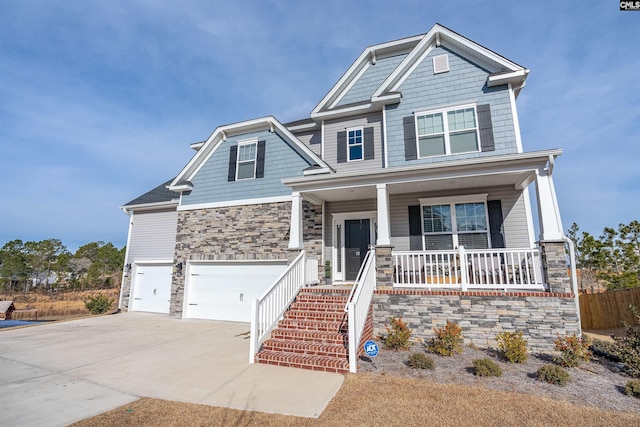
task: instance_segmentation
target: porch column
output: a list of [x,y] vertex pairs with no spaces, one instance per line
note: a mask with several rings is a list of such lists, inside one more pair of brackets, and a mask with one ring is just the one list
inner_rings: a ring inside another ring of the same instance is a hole
[[299,250],[303,249],[303,218],[302,197],[299,192],[292,192],[292,202],[290,226],[290,237],[288,249],[293,250]]
[[536,184],[537,202],[539,215],[540,237],[540,241],[561,241],[563,238],[563,231],[554,185],[550,171],[551,165],[550,168],[536,170]]
[[376,184],[377,194],[377,229],[378,235],[376,243],[376,246],[391,246],[390,237],[390,221],[389,198],[386,184]]

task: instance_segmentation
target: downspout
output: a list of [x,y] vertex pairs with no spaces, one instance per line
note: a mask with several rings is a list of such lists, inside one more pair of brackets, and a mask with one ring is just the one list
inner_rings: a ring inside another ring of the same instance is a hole
[[128,260],[130,244],[131,233],[132,227],[132,220],[133,212],[127,210],[125,206],[122,209],[124,213],[128,215],[129,219],[129,223],[127,241],[123,269],[121,281],[121,286],[119,300],[118,308],[122,311],[123,290],[125,277],[126,265],[128,264]]

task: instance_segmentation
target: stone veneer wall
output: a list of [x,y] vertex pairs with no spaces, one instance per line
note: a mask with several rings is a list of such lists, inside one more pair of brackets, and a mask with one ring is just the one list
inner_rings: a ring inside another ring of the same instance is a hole
[[476,292],[378,289],[373,296],[374,320],[374,335],[377,337],[385,333],[384,325],[389,323],[389,317],[402,317],[413,331],[412,338],[431,339],[434,335],[433,328],[445,326],[447,320],[456,322],[461,326],[465,343],[486,347],[496,347],[495,335],[504,331],[522,331],[530,349],[537,351],[548,351],[554,348],[553,341],[560,335],[581,334],[579,319],[573,294],[522,292]]
[[321,283],[324,283],[324,268],[322,260],[322,218],[323,218],[321,205],[313,205],[303,200],[303,213],[304,217],[303,224],[303,234],[304,248],[308,256],[316,256],[318,259],[318,275]]
[[[181,262],[185,265],[188,260],[232,260],[287,259],[287,251],[291,210],[291,202],[234,206],[227,207],[179,211],[174,264]],[[182,318],[185,280],[184,282],[184,271],[173,275],[171,294],[170,317]]]

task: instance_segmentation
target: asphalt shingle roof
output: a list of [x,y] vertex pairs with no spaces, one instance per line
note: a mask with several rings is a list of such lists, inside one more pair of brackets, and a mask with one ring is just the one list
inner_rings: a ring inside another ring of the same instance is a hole
[[166,202],[170,201],[179,197],[178,193],[171,191],[166,188],[173,180],[172,179],[160,185],[127,203],[123,206],[130,206],[155,203]]

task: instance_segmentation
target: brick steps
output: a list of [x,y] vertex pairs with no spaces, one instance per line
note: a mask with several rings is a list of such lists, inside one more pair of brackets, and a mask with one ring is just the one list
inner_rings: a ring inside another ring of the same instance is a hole
[[265,341],[261,349],[256,355],[256,362],[269,364],[330,372],[345,373],[349,371],[348,352],[348,335],[346,317],[344,309],[350,290],[346,289],[330,289],[304,288],[299,294],[276,328],[271,334],[271,338]]

